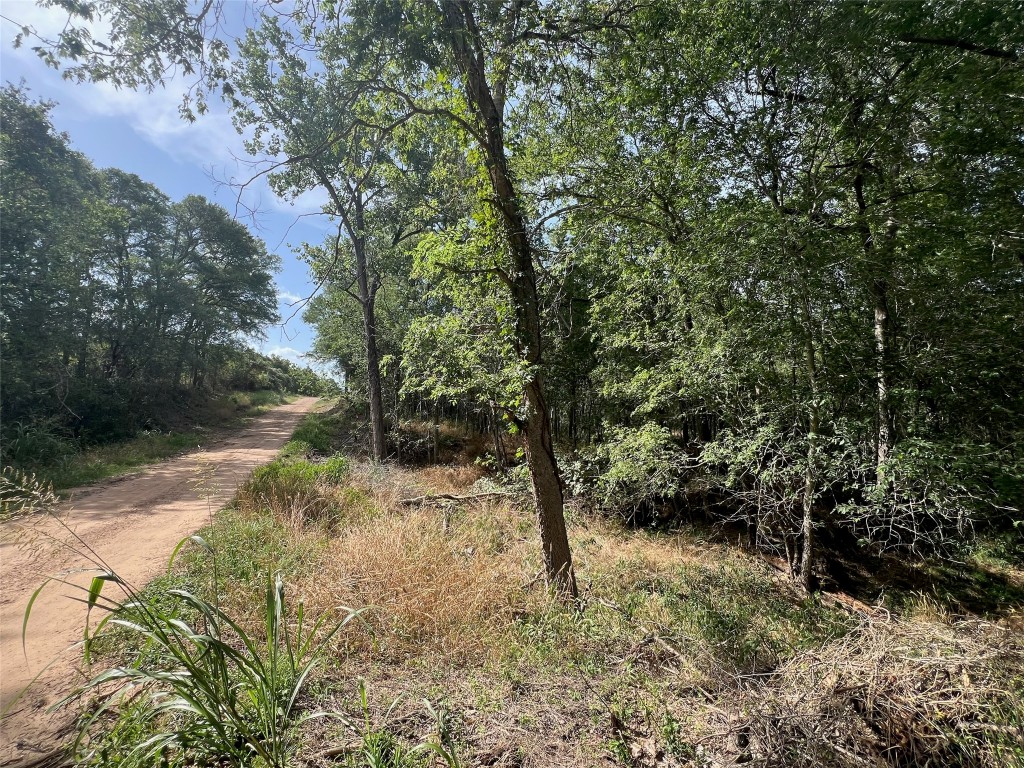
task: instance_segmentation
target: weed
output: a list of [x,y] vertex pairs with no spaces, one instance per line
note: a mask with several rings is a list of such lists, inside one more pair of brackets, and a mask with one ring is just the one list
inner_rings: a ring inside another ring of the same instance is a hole
[[312,458],[314,451],[311,445],[306,441],[292,439],[285,444],[279,452],[279,458],[286,461],[291,460],[307,460]]
[[812,598],[799,598],[779,579],[771,578],[764,572],[730,566],[682,566],[677,580],[663,597],[673,625],[684,635],[697,638],[723,663],[739,672],[757,672],[771,670],[797,650],[815,645],[843,634],[849,629],[849,623],[840,613],[826,608]]
[[[294,747],[291,728],[303,719],[295,714],[296,700],[312,669],[317,665],[331,638],[356,614],[351,612],[330,628],[326,613],[307,628],[303,605],[299,603],[292,630],[286,605],[284,583],[280,575],[266,582],[262,638],[249,633],[220,607],[184,589],[168,590],[169,607],[146,601],[109,570],[95,577],[87,595],[90,608],[102,605],[112,611],[96,628],[100,637],[108,624],[134,635],[143,648],[155,648],[159,663],[112,667],[97,675],[64,702],[92,694],[98,696],[99,704],[81,723],[76,749],[81,751],[83,762],[103,760],[105,752],[117,751],[121,765],[146,765],[156,762],[181,764],[230,761],[243,766],[258,758],[272,768],[283,768]],[[118,705],[125,705],[117,726],[106,737],[88,738],[105,713]],[[101,590],[105,582],[113,582],[125,589],[127,601],[102,598]],[[124,730],[147,735],[127,751],[123,749]],[[87,635],[85,647],[87,660],[95,640]],[[198,618],[187,622],[186,614]]]
[[341,414],[331,413],[318,413],[314,412],[306,415],[296,428],[293,434],[293,440],[304,443],[309,446],[310,450],[322,455],[330,454],[340,446],[336,445],[339,433],[342,431],[344,418]]
[[39,479],[33,474],[24,472],[11,467],[3,467],[0,471],[0,522],[22,515],[51,510],[58,504],[59,498],[53,493],[52,485]]
[[454,523],[446,532],[443,518],[432,510],[420,510],[382,522],[378,516],[354,523],[339,531],[332,543],[324,567],[304,589],[312,604],[329,605],[339,600],[352,605],[374,605],[374,609],[345,637],[348,641],[373,648],[386,657],[395,658],[441,652],[454,658],[478,651],[490,641],[491,630],[508,614],[517,582],[513,564],[502,557],[491,557],[473,529]]

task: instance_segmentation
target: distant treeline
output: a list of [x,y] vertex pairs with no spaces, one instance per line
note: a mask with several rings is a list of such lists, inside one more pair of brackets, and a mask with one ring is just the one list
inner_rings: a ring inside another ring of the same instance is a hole
[[244,346],[243,337],[258,336],[265,325],[278,319],[273,275],[279,260],[221,207],[195,195],[175,203],[154,186],[117,169],[100,170],[69,146],[68,136],[56,132],[49,118],[50,104],[32,102],[24,90],[9,85],[0,94],[2,113],[2,192],[0,196],[0,259],[2,263],[2,403],[0,407],[5,461],[15,432],[48,431],[61,438],[87,443],[118,440],[152,424],[171,408],[216,389],[274,389],[317,394],[331,385],[312,372],[281,359],[265,357]]

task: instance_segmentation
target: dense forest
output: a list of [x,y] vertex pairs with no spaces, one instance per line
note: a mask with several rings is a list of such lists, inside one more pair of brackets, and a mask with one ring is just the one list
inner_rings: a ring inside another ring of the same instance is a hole
[[[469,413],[486,433],[520,435],[537,505],[549,576],[571,593],[575,588],[562,514],[567,490],[642,522],[664,508],[695,509],[745,525],[752,543],[779,550],[810,589],[817,531],[843,542],[925,552],[956,552],[979,530],[1017,525],[1022,501],[1024,202],[1022,7],[1019,2],[858,3],[636,2],[367,2],[268,8],[234,45],[204,36],[215,13],[176,17],[158,30],[129,8],[97,3],[118,32],[118,46],[104,50],[74,24],[36,50],[68,74],[127,86],[156,85],[175,64],[201,76],[184,111],[202,113],[208,97],[223,96],[277,193],[288,198],[315,188],[326,191],[336,234],[304,250],[322,292],[305,314],[318,331],[317,355],[337,364],[369,401],[372,456],[386,459],[392,414]],[[153,190],[113,173],[98,182],[50,136],[61,179],[75,178],[72,206],[92,183],[133,211],[117,222],[146,278],[121,271],[126,247],[105,241],[95,264],[69,260],[68,271],[122,287],[100,318],[91,307],[105,298],[87,281],[59,299],[86,333],[52,339],[62,361],[122,376],[202,377],[197,351],[270,318],[259,270],[222,291],[219,281],[240,263],[266,263],[259,248],[199,199],[170,206]],[[132,291],[156,291],[174,279],[188,279],[198,312],[183,320],[172,303],[133,304]],[[132,352],[141,332],[167,340],[142,366]],[[222,253],[212,273],[194,273],[194,253]],[[32,305],[16,303],[27,329]],[[90,237],[89,227],[53,237]]]
[[4,463],[39,464],[55,459],[79,446],[125,439],[144,429],[163,429],[176,413],[213,391],[270,389],[318,394],[328,385],[317,375],[288,361],[268,358],[246,348],[241,339],[259,337],[267,324],[278,320],[273,275],[278,259],[222,208],[194,194],[176,203],[139,177],[114,169],[99,170],[69,146],[69,137],[56,132],[49,119],[50,104],[32,101],[24,89],[8,85],[0,94],[2,189],[0,196],[0,263],[2,267],[3,396],[0,414]]
[[[76,693],[87,702],[74,758],[82,765],[549,766],[891,766],[1024,767],[1024,0],[774,0],[330,0],[283,2],[40,0],[61,10],[60,32],[23,27],[17,39],[67,78],[135,89],[186,88],[180,114],[196,122],[214,108],[229,112],[258,178],[284,201],[320,196],[327,237],[297,245],[312,279],[303,319],[317,331],[312,357],[340,372],[345,395],[305,415],[276,458],[252,472],[203,531],[175,547],[168,575],[137,591],[102,561],[83,602],[115,617],[84,644],[115,660]],[[138,405],[177,392],[268,386],[325,392],[325,383],[239,345],[275,317],[271,277],[276,259],[223,210],[197,196],[175,203],[135,176],[95,169],[49,124],[48,107],[12,86],[3,92],[4,438],[22,422],[84,440],[142,427]]]
[[[276,140],[291,129],[278,116],[311,115],[298,142],[265,145],[297,158],[303,172],[277,177],[293,191],[333,183],[351,194],[336,201],[341,241],[312,252],[314,267],[332,270],[328,289],[306,315],[318,328],[321,354],[338,359],[374,393],[376,355],[390,355],[385,396],[475,411],[499,429],[524,432],[538,504],[556,528],[566,486],[602,508],[641,518],[665,503],[743,522],[758,545],[779,548],[811,587],[812,538],[819,529],[840,540],[926,552],[958,550],[978,527],[1006,527],[1020,520],[1024,474],[1021,445],[1024,392],[1024,242],[1024,164],[1020,6],[1015,4],[669,3],[439,5],[439,10],[377,3],[353,6],[340,30],[326,18],[300,18],[291,26],[271,20],[248,37],[231,74],[241,118]],[[364,272],[392,301],[374,303],[348,287]],[[413,199],[422,213],[408,225],[390,213]],[[352,252],[351,267],[340,271],[331,259]]]

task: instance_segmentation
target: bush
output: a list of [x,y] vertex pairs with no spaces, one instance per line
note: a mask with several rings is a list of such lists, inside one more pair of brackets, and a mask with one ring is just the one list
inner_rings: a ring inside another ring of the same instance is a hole
[[687,460],[667,428],[649,423],[637,429],[617,428],[612,430],[607,441],[598,446],[591,455],[567,464],[570,491],[588,498],[597,507],[606,511],[620,514],[632,521],[640,510],[661,500],[676,497],[684,489]]
[[952,552],[960,556],[979,528],[1005,528],[1007,520],[1019,515],[1024,503],[1024,460],[988,445],[907,438],[897,444],[881,473],[881,482],[866,485],[864,504],[845,504],[837,510],[864,539],[889,548],[909,550],[924,554]]
[[340,485],[349,473],[349,464],[343,456],[334,456],[321,463],[295,459],[296,451],[302,450],[302,446],[293,446],[289,454],[256,469],[238,491],[239,505],[254,504],[267,508],[278,517],[300,526],[309,523],[333,523],[339,509],[333,486]]
[[50,418],[35,422],[16,421],[5,424],[0,443],[0,458],[4,463],[19,466],[29,466],[55,464],[75,453],[77,449],[74,443],[65,432],[56,418]]

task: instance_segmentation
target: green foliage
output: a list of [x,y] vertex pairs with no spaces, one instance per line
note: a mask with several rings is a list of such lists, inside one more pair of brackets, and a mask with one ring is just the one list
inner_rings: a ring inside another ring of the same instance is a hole
[[318,524],[332,525],[352,500],[338,489],[349,473],[349,462],[341,455],[332,456],[321,464],[298,458],[293,454],[276,460],[255,470],[248,480],[239,488],[239,499],[246,504],[268,509],[275,515],[297,525]]
[[[32,101],[24,89],[9,86],[0,91],[0,152],[5,181],[0,196],[0,288],[4,296],[0,338],[3,348],[3,398],[0,408],[2,460],[26,464],[52,464],[71,452],[69,443],[85,444],[123,440],[149,428],[175,406],[184,406],[194,394],[223,387],[229,360],[253,357],[242,350],[241,338],[259,336],[265,324],[278,318],[272,274],[279,261],[224,209],[196,195],[175,203],[139,177],[113,169],[99,170],[70,148],[70,138],[55,131],[48,115],[52,105]],[[310,377],[287,369],[275,386],[291,384]]]
[[550,605],[524,614],[518,621],[504,661],[510,667],[535,665],[563,673],[574,670],[589,675],[607,674],[609,662],[635,646],[637,637],[660,636],[698,666],[702,673],[715,677],[767,672],[804,651],[842,637],[852,630],[856,623],[849,615],[814,598],[798,594],[762,564],[738,558],[719,565],[688,563],[655,577],[635,578],[638,564],[621,559],[612,570],[593,574],[592,599],[581,611]]
[[65,432],[58,419],[52,417],[33,422],[15,421],[7,424],[2,436],[2,454],[11,464],[23,466],[30,465],[48,465],[60,462],[75,452],[75,444]]
[[[460,768],[461,764],[451,741],[451,727],[444,709],[437,709],[427,700],[423,701],[424,706],[437,728],[437,739],[409,745],[386,726],[376,728],[372,723],[367,687],[364,680],[359,679],[359,701],[362,711],[362,723],[359,731],[360,745],[345,756],[345,768],[424,768],[435,763],[430,758],[435,757],[443,761],[448,768]],[[399,699],[395,699],[387,711],[385,721],[389,718]]]
[[681,569],[676,589],[665,594],[665,604],[672,616],[672,623],[682,635],[700,638],[717,660],[728,668],[754,672],[773,669],[798,651],[819,646],[848,632],[852,627],[849,617],[826,607],[814,597],[795,599],[780,589],[780,584],[761,573],[725,566],[718,568],[695,566]]
[[[127,600],[109,604],[114,613],[102,621],[94,636],[87,639],[86,652],[109,624],[135,635],[140,644],[158,649],[162,664],[110,668],[92,678],[71,698],[96,693],[101,704],[81,722],[77,749],[83,750],[82,762],[102,764],[111,758],[119,765],[149,765],[156,759],[175,765],[227,760],[245,766],[256,760],[275,768],[284,768],[294,747],[292,727],[312,715],[297,715],[296,702],[306,680],[323,655],[331,638],[355,615],[351,613],[332,626],[325,615],[307,626],[301,602],[292,620],[286,608],[284,582],[279,576],[267,579],[261,635],[252,634],[217,606],[186,590],[172,589],[166,595],[173,602],[170,608],[146,602],[129,590]],[[88,740],[89,733],[104,713],[124,702],[126,706],[109,736]],[[90,589],[89,606],[99,603],[100,589]],[[97,578],[123,585],[115,575],[108,573]],[[185,611],[199,618],[196,622],[182,619]]]
[[[268,572],[280,572],[292,577],[308,573],[322,555],[327,541],[321,536],[297,538],[293,536],[286,522],[276,517],[267,508],[250,508],[240,509],[235,506],[219,511],[211,525],[198,533],[216,552],[216,587],[219,594],[226,594],[238,589],[244,589],[247,593],[260,588],[262,576]],[[203,585],[210,577],[210,562],[198,552],[182,553],[186,584]],[[259,595],[255,594],[253,600],[259,600]]]
[[341,483],[349,471],[348,461],[341,455],[332,457],[321,463],[313,463],[303,460],[276,460],[256,469],[246,487],[249,492],[260,494],[273,492],[290,493],[309,491],[315,483],[322,480],[329,483]]
[[283,446],[279,453],[279,459],[286,461],[295,460],[304,461],[310,459],[314,452],[312,446],[307,442],[303,440],[292,439]]
[[312,451],[322,455],[331,454],[337,447],[336,442],[344,424],[345,416],[342,414],[313,412],[306,415],[296,428],[293,434],[293,440],[302,442],[308,445]]
[[[92,8],[71,7],[65,34],[38,49],[47,61],[70,60],[72,74],[152,86],[168,61],[190,61],[228,100],[254,154],[278,163],[270,183],[284,197],[324,187],[339,234],[303,250],[324,290],[306,314],[317,329],[316,356],[334,362],[357,391],[383,377],[388,409],[452,406],[517,429],[535,419],[575,451],[569,485],[611,508],[630,510],[697,485],[722,495],[712,512],[750,523],[762,544],[796,550],[824,520],[868,545],[923,551],[954,549],[977,531],[1020,523],[1024,384],[1021,199],[1024,182],[1021,3],[1013,2],[837,3],[654,0],[646,3],[467,3],[366,0],[259,16],[229,62],[227,45],[196,50],[196,35],[213,19],[162,3],[120,4],[98,2],[119,34],[108,50],[93,43],[81,23]],[[108,294],[141,297],[141,282],[98,286],[85,259],[104,231],[160,234],[171,229],[222,237],[238,251],[241,237],[208,206],[192,198],[171,207],[158,192],[122,173],[99,176],[49,127],[46,108],[9,91],[4,222],[5,260],[38,279],[45,302],[17,282],[4,286],[14,308],[6,332],[20,368],[10,374],[10,402],[31,402],[43,373],[94,354],[118,377],[136,375],[141,334]],[[108,282],[122,261],[144,277],[166,261],[143,247],[119,255],[100,248]],[[59,453],[65,421],[38,438],[38,452]],[[64,256],[49,273],[35,244],[45,241]],[[71,329],[97,326],[93,347],[82,353]],[[158,8],[176,21],[170,28],[139,23]],[[42,320],[57,305],[69,324],[53,332]],[[44,333],[42,357],[26,343],[25,328]],[[199,350],[186,342],[182,362],[201,369]],[[532,381],[547,403],[526,403],[523,386]],[[217,326],[209,304],[196,318],[207,331]],[[237,263],[223,273],[238,283]],[[379,332],[376,355],[367,329]]]
[[336,396],[340,389],[334,381],[319,374],[307,367],[303,367],[280,357],[263,355],[250,349],[241,348],[227,360],[219,375],[229,389],[251,391],[269,390],[311,396]]
[[[171,411],[160,409],[175,428],[161,429],[154,426],[141,430],[118,442],[90,445],[81,438],[60,437],[52,419],[31,427],[20,422],[8,426],[3,436],[11,442],[6,444],[6,460],[19,467],[29,467],[58,490],[76,487],[128,472],[139,467],[194,449],[209,441],[212,430],[236,424],[239,420],[255,416],[282,402],[282,396],[273,390],[229,394],[210,399],[187,400],[180,406],[171,402]],[[185,415],[178,411],[178,407],[188,411]]]
[[388,730],[372,730],[362,734],[362,743],[354,755],[349,755],[344,764],[348,768],[418,768],[426,764],[423,756],[409,747],[404,746],[400,740]]
[[40,465],[35,461],[26,462],[30,466],[37,466],[40,475],[51,480],[57,489],[73,488],[125,473],[135,469],[194,449],[208,439],[208,434],[200,431],[164,432],[153,430],[144,432],[134,438],[118,443],[77,450],[65,456],[63,460]]
[[686,479],[687,461],[668,429],[660,425],[648,423],[637,429],[613,428],[593,453],[602,470],[593,481],[593,496],[599,507],[631,516],[641,507],[656,501],[675,498],[682,490]]

